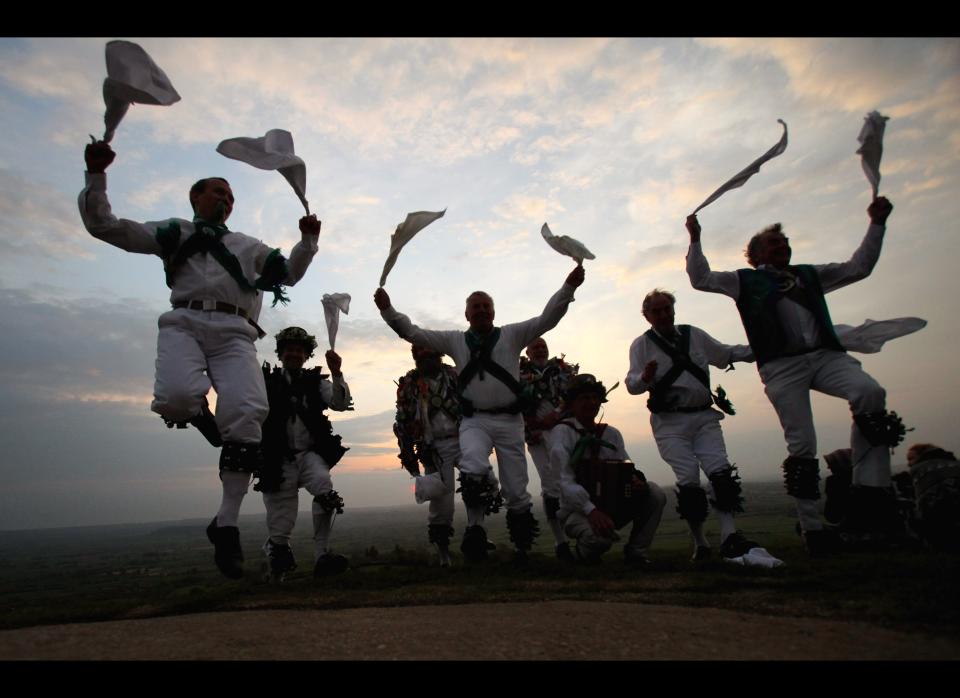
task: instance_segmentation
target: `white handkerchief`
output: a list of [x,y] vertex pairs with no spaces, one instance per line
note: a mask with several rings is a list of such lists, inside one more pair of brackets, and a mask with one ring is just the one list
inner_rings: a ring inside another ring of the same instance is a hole
[[745,554],[735,558],[723,558],[724,561],[745,566],[754,566],[770,568],[780,567],[786,565],[782,561],[774,557],[765,549],[761,547],[753,547]]
[[335,349],[335,341],[338,330],[339,322],[339,313],[348,314],[351,297],[348,293],[335,293],[322,295],[322,304],[324,311],[325,320],[328,332],[328,337],[331,350]]
[[576,260],[578,264],[582,264],[584,259],[595,260],[595,255],[588,250],[584,245],[577,240],[566,235],[560,236],[554,236],[545,222],[541,229],[541,234],[544,239],[553,249],[561,254],[571,257]]
[[842,324],[833,325],[836,335],[845,349],[861,353],[878,353],[886,341],[913,333],[925,327],[928,323],[921,318],[911,317],[905,317],[879,321],[868,319],[859,326],[853,326]]
[[781,139],[768,151],[730,179],[719,188],[694,210],[694,214],[717,199],[726,192],[732,189],[740,187],[751,177],[758,172],[761,166],[769,160],[781,154],[785,151],[788,141],[787,124],[779,118],[777,122],[783,125],[783,133]]
[[116,129],[132,103],[168,106],[182,99],[167,76],[138,44],[132,42],[116,40],[107,43],[105,49],[106,64],[108,77],[103,82],[103,94],[106,110],[104,118],[105,126],[104,141],[109,143],[112,139]]
[[889,117],[883,116],[877,111],[872,111],[864,118],[864,124],[858,137],[861,147],[855,152],[861,155],[861,162],[863,170],[872,187],[873,197],[877,198],[879,183],[881,178],[880,171],[880,164],[883,148],[882,142],[885,129],[885,124]]
[[418,476],[415,480],[415,501],[420,504],[442,496],[447,492],[447,488],[438,471],[427,475]]
[[380,279],[379,286],[384,287],[387,276],[395,264],[402,248],[422,229],[445,214],[446,209],[438,212],[423,211],[408,213],[404,221],[398,225],[391,237],[391,244],[389,253],[384,265]]
[[291,185],[309,216],[309,206],[305,198],[306,178],[306,167],[304,161],[295,154],[292,133],[281,129],[271,129],[264,136],[259,138],[241,137],[223,140],[215,149],[226,157],[244,162],[260,169],[278,171]]

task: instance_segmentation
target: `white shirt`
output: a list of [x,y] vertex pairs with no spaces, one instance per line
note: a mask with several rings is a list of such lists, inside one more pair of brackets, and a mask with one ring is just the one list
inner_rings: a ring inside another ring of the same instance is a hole
[[[570,464],[570,459],[577,443],[581,437],[580,433],[568,425],[567,421],[572,422],[578,430],[584,427],[575,418],[558,423],[551,432],[550,445],[550,468],[560,473],[560,490],[561,508],[570,511],[578,511],[588,516],[596,507],[590,500],[588,492],[577,482],[574,469]],[[612,444],[615,449],[601,448],[602,457],[619,460],[630,460],[625,450],[622,434],[614,427],[608,425],[600,438]]]
[[[886,226],[870,224],[863,240],[848,262],[813,265],[825,294],[860,280],[869,276],[879,258]],[[738,272],[712,272],[703,253],[701,243],[690,243],[686,261],[687,272],[692,286],[699,290],[724,294],[736,300],[740,294]],[[782,298],[777,305],[777,312],[786,334],[788,349],[793,350],[820,346],[821,340],[819,329],[813,314],[801,305],[787,298]]]
[[[519,380],[519,357],[522,350],[531,342],[556,326],[565,314],[573,298],[575,287],[565,284],[551,297],[540,316],[521,322],[502,326],[500,337],[491,354],[491,359],[509,372],[515,379]],[[381,312],[381,316],[399,336],[414,344],[426,346],[450,356],[459,372],[469,363],[470,352],[462,331],[439,331],[422,329],[411,322],[409,318],[391,306]],[[508,406],[517,398],[508,387],[485,371],[483,379],[477,375],[469,383],[462,394],[478,409],[492,409]]]
[[[630,368],[624,382],[630,394],[641,394],[651,389],[673,367],[673,360],[645,334],[635,339],[630,348]],[[689,355],[693,363],[709,374],[709,365],[725,368],[733,362],[753,359],[752,351],[748,345],[726,345],[717,341],[704,331],[691,325]],[[697,378],[687,371],[683,371],[667,390],[669,404],[673,407],[698,407],[712,404],[711,392]],[[645,367],[652,360],[658,361],[653,383],[646,383],[641,377]]]
[[[194,223],[180,218],[141,223],[114,217],[107,197],[105,173],[92,173],[86,172],[86,186],[78,196],[80,214],[87,231],[93,236],[128,252],[161,256],[161,249],[155,237],[158,228],[166,226],[173,220],[179,223],[181,231],[180,245],[194,232]],[[262,293],[258,291],[254,294],[243,290],[222,266],[211,254],[196,254],[189,257],[175,275],[170,296],[171,303],[183,301],[206,300],[224,302],[245,309],[254,322],[258,319],[262,303]],[[258,240],[244,234],[232,232],[222,238],[223,245],[239,260],[244,275],[251,284],[259,277],[268,255],[274,250]],[[303,235],[301,241],[295,245],[287,262],[287,276],[283,283],[291,287],[302,278],[317,250],[317,238],[312,235]]]

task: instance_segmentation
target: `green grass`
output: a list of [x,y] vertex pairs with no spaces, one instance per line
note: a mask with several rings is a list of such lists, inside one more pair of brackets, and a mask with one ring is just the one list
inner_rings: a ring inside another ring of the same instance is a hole
[[[848,554],[814,561],[805,555],[793,530],[794,519],[778,485],[754,484],[746,486],[751,514],[738,517],[740,527],[788,564],[775,570],[740,567],[716,561],[693,567],[685,526],[672,510],[667,511],[650,554],[657,564],[655,570],[642,573],[624,566],[617,546],[595,567],[568,566],[554,559],[549,535],[541,536],[530,560],[523,566],[514,565],[502,514],[488,521],[489,536],[499,547],[487,564],[464,566],[458,555],[455,568],[440,569],[426,539],[426,508],[350,510],[336,520],[332,540],[337,551],[350,556],[352,568],[343,575],[316,582],[312,577],[312,546],[309,514],[302,515],[292,544],[300,566],[281,586],[263,581],[260,572],[265,526],[259,517],[241,517],[241,536],[247,561],[247,577],[234,582],[221,577],[212,565],[212,549],[204,536],[205,521],[0,533],[0,629],[42,624],[135,618],[209,611],[277,608],[310,609],[554,600],[597,600],[720,608],[765,614],[864,621],[887,627],[955,636],[960,627],[960,610],[955,600],[960,558],[923,551],[897,551],[881,554]],[[708,521],[707,531],[716,546],[717,531]],[[465,522],[459,517],[454,526],[461,535]]]

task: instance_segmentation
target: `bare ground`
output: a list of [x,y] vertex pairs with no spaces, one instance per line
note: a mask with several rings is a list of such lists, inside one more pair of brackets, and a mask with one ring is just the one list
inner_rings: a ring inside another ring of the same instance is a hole
[[[370,660],[575,660],[579,659],[638,660],[955,660],[960,659],[960,639],[887,629],[865,623],[764,615],[718,609],[614,602],[576,601],[532,602],[366,608],[331,610],[260,610],[202,613],[154,618],[30,627],[0,632],[0,660],[92,660]],[[220,638],[231,638],[226,647]]]

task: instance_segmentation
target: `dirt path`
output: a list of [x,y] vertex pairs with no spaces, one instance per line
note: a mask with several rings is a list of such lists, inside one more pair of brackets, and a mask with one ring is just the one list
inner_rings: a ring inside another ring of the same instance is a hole
[[[159,618],[34,627],[0,632],[0,659],[94,660],[99,659],[280,659],[303,660],[334,659],[529,659],[710,659],[792,660],[799,659],[889,660],[894,659],[960,660],[960,639],[887,630],[868,624],[800,618],[779,618],[725,610],[622,603],[557,601],[553,602],[345,609],[325,611],[264,610],[197,614]],[[463,651],[466,638],[481,638],[480,647],[473,655]],[[229,648],[221,647],[216,638],[232,638]]]

